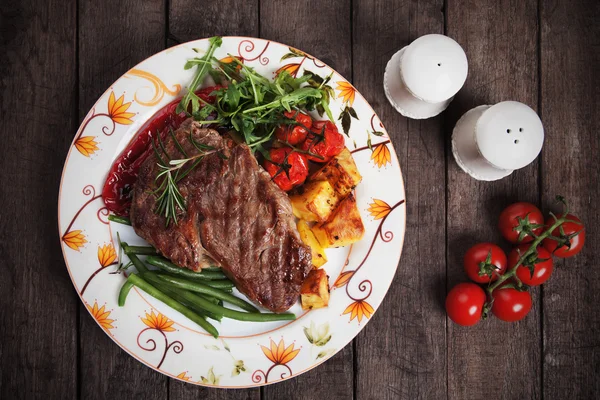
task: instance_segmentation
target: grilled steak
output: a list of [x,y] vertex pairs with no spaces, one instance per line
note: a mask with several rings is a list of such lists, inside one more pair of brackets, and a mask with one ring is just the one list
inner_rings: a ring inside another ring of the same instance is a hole
[[[207,265],[213,259],[222,266],[223,271],[248,298],[273,311],[280,312],[287,310],[297,301],[301,285],[311,267],[311,251],[300,239],[287,195],[272,181],[268,173],[261,168],[246,144],[232,146],[214,130],[206,129],[189,119],[175,132],[175,136],[187,155],[191,157],[199,152],[190,139],[190,135],[196,142],[218,150],[207,155],[200,162],[178,185],[180,192],[186,200],[186,211],[180,210],[176,224],[172,222],[167,226],[164,216],[156,214],[155,178],[159,170],[156,156],[151,156],[142,164],[134,190],[131,212],[131,220],[136,233],[156,247],[158,251],[178,265],[196,271]],[[172,159],[186,158],[167,134],[165,149]],[[186,169],[194,162],[190,161],[182,169]]]

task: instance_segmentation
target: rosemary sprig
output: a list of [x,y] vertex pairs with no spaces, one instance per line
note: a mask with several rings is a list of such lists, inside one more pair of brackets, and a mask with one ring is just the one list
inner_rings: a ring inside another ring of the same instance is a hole
[[[183,211],[187,210],[186,201],[179,189],[178,184],[185,177],[208,155],[217,152],[215,148],[198,142],[193,138],[192,129],[190,129],[189,140],[198,152],[198,153],[190,157],[181,144],[177,139],[173,131],[170,129],[170,135],[177,149],[186,158],[178,159],[172,159],[168,153],[159,132],[156,139],[151,141],[157,159],[157,163],[159,170],[155,178],[155,183],[157,187],[152,193],[157,196],[155,213],[164,216],[166,221],[166,226],[170,226],[171,221],[177,225],[177,215],[179,210]],[[191,166],[186,169],[182,168],[191,162]],[[218,152],[221,157],[225,157],[222,153]]]

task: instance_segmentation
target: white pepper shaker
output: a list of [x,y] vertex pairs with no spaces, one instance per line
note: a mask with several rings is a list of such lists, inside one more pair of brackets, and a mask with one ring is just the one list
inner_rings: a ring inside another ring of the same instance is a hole
[[514,101],[504,101],[492,106],[482,105],[474,108],[465,113],[457,123],[453,131],[452,140],[452,148],[453,154],[459,166],[472,177],[478,180],[489,181],[498,180],[511,174],[514,170],[522,168],[531,163],[539,154],[542,148],[544,137],[544,131],[542,123],[537,113],[525,104]]
[[415,119],[426,119],[437,115],[447,108],[450,102],[463,85],[466,79],[468,71],[468,64],[465,52],[457,42],[446,36],[438,34],[428,34],[420,37],[396,53],[389,61],[386,67],[384,78],[384,88],[386,96],[394,108],[404,116]]

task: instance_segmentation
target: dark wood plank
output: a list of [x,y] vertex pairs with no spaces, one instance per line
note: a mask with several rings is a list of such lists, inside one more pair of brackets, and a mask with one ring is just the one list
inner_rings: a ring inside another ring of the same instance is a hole
[[0,158],[0,258],[2,262],[0,272],[0,399],[44,398],[48,393],[60,394],[63,399],[75,399],[77,394],[77,341],[76,320],[78,300],[64,265],[57,237],[57,195],[63,161],[76,123],[76,97],[73,89],[76,81],[76,11],[74,2],[48,1],[41,6],[34,1],[0,2],[0,51],[3,56],[0,62],[0,133],[2,139],[2,154]]
[[381,0],[355,2],[353,15],[354,83],[375,109],[388,131],[398,153],[403,173],[407,198],[407,232],[402,256],[395,279],[380,309],[357,339],[357,399],[438,399],[446,397],[446,320],[444,311],[439,305],[445,291],[445,261],[444,244],[445,204],[444,185],[445,175],[443,121],[441,116],[424,121],[408,120],[395,111],[385,97],[382,86],[385,67],[392,55],[418,37],[430,33],[444,33],[443,1],[390,2]]
[[210,37],[217,35],[224,36],[258,36],[258,30],[259,0],[238,1],[228,0],[204,0],[200,2],[189,0],[169,0],[169,37],[176,41],[181,42]]
[[[203,1],[201,7],[196,0],[171,0],[169,11],[169,39],[175,43],[219,35],[258,36],[258,0],[244,2],[229,0],[216,1],[218,0]],[[171,400],[195,398],[210,399],[249,399],[258,400],[260,396],[260,389],[229,390],[217,390],[188,384],[170,378],[169,396]]]
[[443,121],[442,116],[423,121],[409,120],[397,113],[387,100],[383,92],[383,76],[387,62],[393,54],[421,35],[432,33],[444,33],[443,1],[422,1],[391,4],[381,0],[354,3],[354,83],[371,104],[386,127],[399,157],[405,182],[407,201],[407,229],[402,256],[395,279],[380,309],[357,339],[357,398],[376,399],[438,399],[446,397],[446,317],[439,305],[445,291],[445,275],[446,271],[444,247],[445,202],[444,183],[445,175]]
[[581,0],[576,2],[541,2],[541,116],[545,127],[546,137],[542,159],[542,193],[544,206],[558,210],[552,203],[556,193],[567,197],[573,210],[585,223],[588,240],[582,253],[571,259],[555,259],[554,274],[543,289],[543,335],[544,339],[543,392],[545,399],[591,399],[600,397],[600,314],[597,307],[600,302],[600,278],[597,273],[598,259],[600,252],[600,216],[598,212],[598,199],[600,195],[600,171],[598,167],[598,156],[600,149],[600,79],[598,75],[600,40],[600,4],[596,1]]
[[[471,1],[449,1],[447,12],[447,33],[464,47],[469,61],[469,74],[466,84],[451,105],[447,118],[447,139],[459,116],[476,105],[493,104],[505,100],[516,100],[524,103],[536,110],[538,105],[538,19],[537,0],[515,2],[502,0],[485,2]],[[533,290],[534,307],[527,318],[518,323],[510,324],[492,318],[468,329],[448,321],[448,392],[451,399],[501,398],[506,399],[536,399],[541,397],[541,340],[538,290]],[[494,241],[508,250],[497,231],[497,218],[504,207],[515,201],[539,202],[538,161],[502,180],[494,182],[478,182],[462,171],[453,159],[448,140],[447,228],[448,290],[458,282],[467,280],[462,267],[462,258],[469,247],[481,241]]]
[[[79,118],[82,119],[101,94],[117,79],[130,68],[149,56],[163,49],[165,45],[165,10],[164,1],[158,0],[139,2],[130,0],[122,1],[111,0],[102,2],[92,1],[79,1],[79,79],[80,85]],[[122,350],[97,326],[83,305],[80,305],[80,348],[81,366],[80,377],[81,398],[90,399],[119,398],[167,398],[167,378],[142,364]]]
[[[314,0],[298,2],[283,2],[275,0],[261,0],[260,9],[260,36],[296,47],[313,55],[329,65],[347,78],[351,80],[351,4],[350,0],[325,2]],[[268,399],[348,399],[353,397],[353,348],[349,345],[342,352],[318,367],[291,380],[263,388],[263,398]]]

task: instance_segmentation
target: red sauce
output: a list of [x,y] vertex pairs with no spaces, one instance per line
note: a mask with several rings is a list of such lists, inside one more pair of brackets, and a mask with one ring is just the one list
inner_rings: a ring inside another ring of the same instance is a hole
[[[170,129],[174,131],[189,117],[184,112],[177,114],[175,110],[181,99],[177,99],[160,110],[142,126],[135,137],[117,159],[112,166],[109,172],[103,188],[102,194],[106,207],[115,214],[121,216],[128,216],[131,203],[131,191],[136,180],[140,166],[153,151],[151,141],[159,132],[164,140]],[[213,103],[216,99],[208,94],[219,87],[209,87],[195,92],[199,97],[209,103]]]

